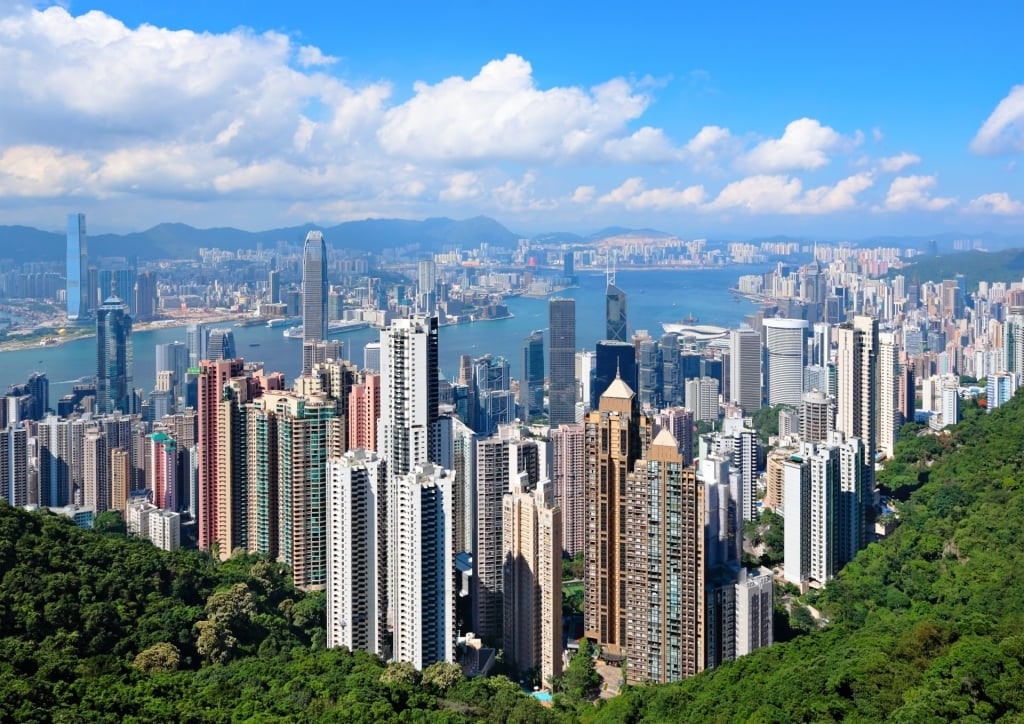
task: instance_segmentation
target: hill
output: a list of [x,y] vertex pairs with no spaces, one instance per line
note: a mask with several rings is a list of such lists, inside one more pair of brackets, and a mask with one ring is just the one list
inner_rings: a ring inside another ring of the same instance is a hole
[[976,291],[980,281],[1000,282],[1020,281],[1024,276],[1024,248],[1015,248],[994,252],[972,251],[951,254],[919,257],[916,261],[901,269],[891,271],[888,276],[903,275],[909,282],[916,279],[937,281],[944,279],[953,279],[956,274],[964,274],[968,291]]
[[863,550],[825,590],[817,604],[832,623],[828,629],[768,648],[683,683],[658,687],[634,687],[586,717],[593,722],[734,721],[1019,721],[1024,711],[1024,588],[1015,584],[1024,562],[1020,538],[1024,517],[1024,396],[986,415],[976,408],[948,437],[918,436],[916,426],[908,426],[898,445],[895,464],[890,463],[879,482],[897,488],[917,487],[901,509],[901,523],[892,536]]
[[[435,218],[418,221],[394,219],[372,219],[348,222],[326,228],[313,224],[254,232],[230,228],[197,229],[182,223],[164,223],[144,231],[125,234],[96,234],[88,237],[89,252],[92,257],[137,257],[144,260],[194,257],[200,248],[255,249],[260,244],[271,249],[280,241],[300,245],[310,229],[321,230],[330,245],[336,248],[369,251],[412,246],[427,251],[441,251],[457,247],[468,249],[484,243],[499,247],[514,247],[520,237],[491,218],[476,217],[465,220]],[[0,254],[21,261],[59,261],[65,257],[65,239],[62,234],[21,226],[0,226]]]

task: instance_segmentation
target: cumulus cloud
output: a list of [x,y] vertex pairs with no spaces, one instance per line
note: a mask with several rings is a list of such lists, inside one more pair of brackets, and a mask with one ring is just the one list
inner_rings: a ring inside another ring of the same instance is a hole
[[574,191],[571,197],[571,201],[578,204],[586,204],[593,200],[596,194],[596,187],[591,185],[585,185],[583,186],[578,186]]
[[297,54],[296,60],[299,65],[304,68],[332,65],[338,61],[338,58],[326,55],[316,46],[307,45],[299,48]]
[[449,177],[447,187],[440,192],[439,199],[443,201],[462,202],[476,198],[484,194],[484,188],[477,174],[472,172],[455,173]]
[[956,203],[956,199],[931,196],[930,191],[937,183],[936,175],[919,176],[903,176],[895,178],[891,184],[882,208],[889,211],[919,210],[936,211],[945,209]]
[[878,164],[881,171],[887,173],[898,173],[910,166],[921,163],[921,158],[917,155],[902,151],[899,155],[880,158]]
[[997,106],[981,127],[970,144],[970,149],[975,153],[982,155],[998,155],[1021,152],[1024,148],[1024,85],[1016,85]]
[[681,189],[670,187],[647,189],[642,179],[638,177],[633,177],[600,198],[599,203],[609,205],[618,205],[631,210],[666,210],[696,208],[705,200],[705,192],[703,186],[697,185]]
[[91,164],[82,156],[66,153],[57,148],[39,145],[25,145],[5,148],[0,156],[0,196],[27,197],[42,197],[75,193],[84,177],[91,171]]
[[825,185],[804,191],[802,183],[799,179],[782,175],[755,175],[726,185],[714,200],[706,205],[705,209],[711,211],[735,209],[753,213],[786,214],[822,214],[848,210],[857,207],[857,194],[873,186],[871,174],[861,173],[842,180],[831,186]]
[[967,212],[1010,216],[1024,214],[1024,203],[1014,199],[1006,192],[997,192],[982,195],[970,201],[966,208]]
[[603,151],[605,156],[614,161],[629,163],[660,163],[678,161],[683,157],[682,151],[674,146],[662,129],[645,126],[629,136],[621,138],[610,139],[604,143]]
[[[407,157],[451,162],[496,159],[523,161],[556,160],[592,151],[624,129],[627,122],[640,116],[650,103],[649,95],[637,91],[624,79],[614,79],[587,90],[575,87],[537,88],[530,63],[518,55],[508,55],[504,59],[488,62],[474,78],[452,77],[432,85],[424,82],[415,83],[413,97],[388,111],[377,135],[382,146],[389,153]],[[647,133],[638,140],[648,141],[657,133]]]
[[816,170],[830,163],[830,152],[840,152],[847,151],[860,143],[862,137],[846,138],[829,126],[823,126],[817,119],[801,118],[788,124],[781,138],[762,141],[739,160],[740,166],[756,173],[770,173],[797,170]]

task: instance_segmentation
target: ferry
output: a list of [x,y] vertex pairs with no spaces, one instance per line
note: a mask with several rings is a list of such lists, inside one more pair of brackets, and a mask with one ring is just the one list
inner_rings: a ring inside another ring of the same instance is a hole
[[281,327],[290,325],[297,321],[297,318],[274,318],[270,319],[266,322],[266,326],[269,328]]
[[[365,329],[369,327],[371,323],[361,320],[346,320],[340,321],[330,322],[328,326],[328,335],[341,334]],[[302,339],[303,335],[303,325],[297,325],[284,330],[283,334],[284,338]]]

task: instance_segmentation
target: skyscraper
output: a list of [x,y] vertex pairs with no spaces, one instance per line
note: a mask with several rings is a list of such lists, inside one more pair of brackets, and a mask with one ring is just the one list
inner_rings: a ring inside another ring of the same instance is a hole
[[574,372],[575,362],[575,300],[563,298],[552,298],[549,302],[549,331],[550,337],[549,360],[549,422],[551,427],[575,422],[576,384]]
[[172,373],[172,388],[174,406],[177,410],[178,399],[184,397],[186,377],[189,366],[189,358],[187,346],[181,342],[175,341],[170,343],[157,344],[155,348],[155,361],[157,374],[168,371]]
[[188,350],[189,358],[189,367],[193,368],[198,367],[201,361],[208,359],[208,348],[209,330],[201,323],[195,323],[189,325],[186,329],[186,346]]
[[554,504],[562,510],[563,539],[562,544],[564,551],[571,556],[584,552],[586,531],[585,516],[586,506],[584,456],[584,428],[582,424],[563,424],[550,430],[553,453],[553,480]]
[[126,413],[134,412],[133,408],[132,319],[128,314],[126,305],[117,294],[116,287],[97,311],[96,319],[97,341],[97,374],[96,411],[100,414],[109,414],[117,410]]
[[[317,342],[326,340],[328,335],[327,295],[327,258],[325,242],[322,233],[318,231],[310,231],[306,236],[303,253],[302,303],[303,333],[303,342]],[[303,373],[310,371],[304,368]]]
[[738,405],[749,415],[761,408],[761,346],[759,333],[747,328],[732,330],[730,334],[730,401]]
[[606,289],[606,339],[612,341],[627,342],[628,327],[627,320],[627,296],[625,292],[617,287],[615,283],[614,271],[608,277]]
[[845,323],[838,328],[838,357],[837,368],[838,384],[836,429],[848,437],[854,437],[860,439],[864,449],[863,458],[864,462],[863,483],[860,491],[862,507],[867,508],[874,491],[874,458],[877,450],[878,380],[879,331],[877,320],[867,316],[856,315],[851,323]]
[[611,340],[597,341],[595,356],[596,361],[593,384],[591,390],[590,409],[598,409],[600,398],[616,378],[620,378],[630,389],[635,390],[637,386],[637,373],[636,354],[634,346],[627,342]]
[[802,319],[788,319],[770,318],[763,321],[766,334],[765,381],[767,404],[771,406],[782,404],[798,406],[803,392],[803,371],[805,360],[807,321]]
[[211,361],[227,360],[234,359],[237,355],[233,331],[229,329],[213,329],[209,331],[207,346],[207,358]]
[[537,671],[543,685],[561,674],[562,649],[561,542],[561,512],[551,499],[550,485],[545,481],[532,490],[526,488],[524,474],[511,481],[509,491],[502,500],[503,622],[503,649],[509,662],[520,672]]
[[605,652],[620,654],[623,641],[623,614],[619,588],[622,571],[622,547],[625,542],[621,537],[625,532],[622,516],[627,474],[649,444],[653,426],[651,416],[638,414],[634,391],[618,377],[602,395],[598,409],[587,414],[585,425],[586,515],[587,532],[586,537],[584,587],[584,630],[587,637],[597,642]]
[[387,554],[386,523],[386,477],[382,459],[374,452],[359,448],[348,451],[341,457],[328,461],[328,514],[329,526],[328,545],[327,634],[329,647],[345,646],[352,650],[362,650],[384,656],[387,628],[386,611]]
[[12,506],[21,507],[30,503],[28,480],[28,430],[19,424],[0,431],[0,498]]
[[68,320],[77,321],[86,315],[90,309],[87,278],[88,271],[87,257],[86,221],[83,213],[68,214],[67,221],[66,274],[66,306]]
[[899,349],[896,337],[892,332],[879,333],[877,425],[878,447],[888,458],[893,456],[896,442],[902,422],[898,403],[899,395]]
[[692,468],[684,466],[677,442],[666,428],[658,433],[645,456],[628,475],[622,507],[625,517],[621,524],[622,573],[609,594],[622,603],[620,638],[629,682],[676,682],[703,670],[704,571],[704,492]]
[[520,384],[520,402],[525,419],[529,421],[543,414],[544,381],[545,377],[543,337],[543,331],[535,330],[524,340],[523,351],[522,378]]

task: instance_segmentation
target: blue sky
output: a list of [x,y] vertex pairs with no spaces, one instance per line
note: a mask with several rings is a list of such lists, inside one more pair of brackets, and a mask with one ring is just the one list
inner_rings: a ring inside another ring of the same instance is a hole
[[795,234],[834,239],[945,232],[1024,234],[1024,183],[1016,164],[1024,148],[1024,66],[1016,49],[1024,10],[1016,3],[736,3],[722,7],[684,3],[381,2],[375,3],[79,3],[53,7],[0,0],[0,147],[0,222],[56,228],[67,210],[84,210],[93,230],[144,228],[163,221],[254,229],[372,217],[491,216],[521,233],[555,230],[589,231],[610,224],[657,227],[689,238]]

